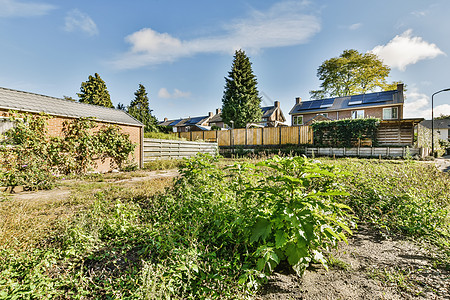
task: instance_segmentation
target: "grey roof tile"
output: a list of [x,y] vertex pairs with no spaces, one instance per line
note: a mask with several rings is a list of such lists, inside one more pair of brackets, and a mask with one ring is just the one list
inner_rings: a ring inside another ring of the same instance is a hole
[[63,99],[26,92],[9,89],[0,87],[0,109],[13,110],[37,113],[43,112],[55,116],[60,116],[73,118],[90,117],[94,118],[99,121],[110,123],[138,126],[143,126],[143,124],[124,111],[116,109],[81,103]]

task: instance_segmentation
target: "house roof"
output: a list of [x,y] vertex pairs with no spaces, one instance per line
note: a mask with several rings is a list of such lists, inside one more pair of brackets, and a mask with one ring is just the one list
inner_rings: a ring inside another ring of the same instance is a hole
[[293,106],[289,114],[293,115],[294,114],[309,113],[330,111],[350,109],[358,109],[367,107],[397,104],[403,104],[404,100],[403,95],[403,90],[396,90],[379,92],[355,95],[344,97],[330,98],[315,100],[302,101]]
[[159,125],[168,126],[178,127],[181,126],[185,126],[200,125],[206,121],[209,117],[210,116],[201,116],[199,117],[192,117],[182,119],[170,120],[164,121],[159,123]]
[[262,116],[263,118],[270,117],[275,110],[277,108],[274,106],[269,106],[265,107],[261,107],[262,112],[263,114]]
[[39,113],[43,112],[50,115],[73,118],[90,117],[102,122],[138,126],[144,126],[143,124],[124,111],[122,110],[100,106],[87,104],[48,96],[4,88],[0,87],[0,109],[34,113]]
[[217,113],[219,114],[215,114],[209,121],[209,123],[218,123],[223,121],[222,116],[221,118],[221,113]]
[[[450,119],[435,119],[434,122],[434,128],[437,129],[450,129]],[[421,124],[421,125],[430,129],[431,129],[432,125],[432,121],[430,120],[425,120],[419,123]]]

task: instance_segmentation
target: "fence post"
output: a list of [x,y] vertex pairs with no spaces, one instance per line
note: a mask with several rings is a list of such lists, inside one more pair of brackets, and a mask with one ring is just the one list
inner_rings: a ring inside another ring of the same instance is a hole
[[282,143],[282,134],[281,130],[282,128],[283,127],[279,126],[279,145],[283,144]]
[[264,145],[264,127],[262,127],[261,130],[261,144]]

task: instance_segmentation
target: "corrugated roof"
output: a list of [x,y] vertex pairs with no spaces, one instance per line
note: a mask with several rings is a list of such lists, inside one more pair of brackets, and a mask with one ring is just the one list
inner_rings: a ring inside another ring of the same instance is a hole
[[307,113],[348,109],[359,108],[391,104],[399,104],[405,102],[402,96],[402,91],[396,90],[388,91],[355,95],[344,97],[331,98],[315,100],[303,101],[293,107],[290,114]]
[[81,103],[63,99],[26,92],[9,89],[0,87],[0,109],[13,110],[24,112],[38,113],[43,112],[50,115],[74,118],[89,117],[94,118],[98,121],[110,123],[138,126],[144,126],[143,124],[124,111],[117,109]]

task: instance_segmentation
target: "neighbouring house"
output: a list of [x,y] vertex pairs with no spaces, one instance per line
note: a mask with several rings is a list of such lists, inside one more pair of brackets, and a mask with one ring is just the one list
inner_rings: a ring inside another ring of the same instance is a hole
[[371,117],[378,118],[382,120],[403,120],[403,107],[404,103],[403,84],[398,84],[396,90],[387,91],[332,98],[314,100],[302,101],[301,98],[296,98],[296,103],[290,112],[292,124],[294,126],[309,124],[311,120],[320,115],[332,120],[352,118],[367,118]]
[[[173,132],[180,132],[199,131],[210,130],[214,126],[221,128],[229,128],[223,121],[221,115],[221,109],[217,109],[215,114],[211,112],[206,116],[183,118],[171,120],[165,118],[164,121],[160,122],[159,125],[164,126],[169,126],[173,127]],[[261,122],[254,123],[264,126],[262,127],[276,127],[284,124],[286,120],[281,110],[279,101],[275,101],[273,106],[261,107],[263,114]]]
[[212,112],[209,112],[208,116],[192,117],[185,118],[183,119],[169,120],[165,117],[164,121],[160,122],[159,125],[164,126],[170,126],[173,128],[173,132],[183,132],[196,131],[211,130],[211,127],[208,122],[214,115]]
[[[119,126],[124,133],[128,133],[131,141],[136,145],[133,156],[133,158],[139,167],[143,167],[143,147],[144,125],[124,111],[116,109],[76,102],[38,94],[10,89],[0,87],[0,134],[15,125],[9,119],[10,114],[9,111],[14,111],[26,113],[45,113],[53,117],[48,120],[48,134],[55,136],[62,134],[63,122],[84,117],[85,118],[94,118],[99,127],[108,124],[114,124]],[[110,165],[108,161],[104,163],[98,162],[97,171],[109,171]]]
[[261,109],[263,113],[262,120],[261,124],[265,127],[277,127],[281,125],[285,126],[286,118],[285,118],[280,106],[280,102],[279,101],[275,101],[273,106],[262,107]]
[[[450,119],[435,119],[434,122],[434,133],[437,138],[443,140],[450,141]],[[421,122],[420,121],[420,125],[428,129],[430,129],[429,130],[431,134],[432,125],[432,121],[430,120],[425,120]]]

